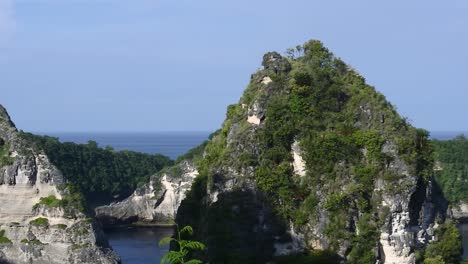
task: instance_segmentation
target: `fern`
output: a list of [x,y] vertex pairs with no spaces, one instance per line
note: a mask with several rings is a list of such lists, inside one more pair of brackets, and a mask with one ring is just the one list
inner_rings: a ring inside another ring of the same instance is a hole
[[178,245],[179,249],[178,251],[170,251],[162,257],[160,264],[167,264],[165,263],[174,264],[199,264],[204,263],[200,260],[194,259],[189,260],[185,260],[190,251],[197,250],[205,250],[206,246],[202,243],[197,241],[184,240],[180,237],[184,234],[191,236],[193,235],[193,228],[190,226],[186,226],[179,230],[177,225],[177,238],[167,237],[164,238],[159,241],[160,246],[168,244],[174,242]]

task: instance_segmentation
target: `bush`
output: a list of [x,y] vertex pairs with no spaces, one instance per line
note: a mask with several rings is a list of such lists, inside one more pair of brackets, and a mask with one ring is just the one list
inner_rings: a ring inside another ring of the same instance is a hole
[[44,218],[40,217],[31,221],[30,222],[31,225],[36,226],[48,226],[49,224],[49,222],[47,218]]
[[436,231],[436,233],[438,240],[428,245],[425,252],[425,261],[435,261],[429,263],[436,263],[437,259],[442,259],[446,263],[460,263],[461,257],[463,251],[461,235],[459,230],[456,224],[452,221],[448,220],[448,221],[439,227]]
[[63,224],[58,224],[55,226],[59,229],[64,230],[67,228],[67,225]]
[[6,237],[5,236],[5,230],[0,230],[0,244],[11,243],[11,240]]
[[40,202],[38,203],[33,206],[33,209],[37,209],[40,205],[45,205],[45,206],[50,208],[63,206],[63,205],[62,201],[56,198],[55,196],[51,195],[52,196],[44,197],[40,198]]

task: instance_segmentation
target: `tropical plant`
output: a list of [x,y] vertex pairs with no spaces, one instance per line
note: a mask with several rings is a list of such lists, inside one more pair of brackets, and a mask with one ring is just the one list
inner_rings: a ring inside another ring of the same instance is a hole
[[190,252],[196,250],[205,250],[206,246],[202,243],[197,241],[185,240],[181,237],[188,236],[193,236],[193,228],[190,226],[186,226],[179,230],[177,225],[177,238],[167,237],[164,238],[159,241],[160,246],[168,244],[172,242],[176,243],[179,250],[171,250],[166,254],[162,258],[160,263],[163,264],[169,263],[172,264],[199,264],[204,263],[200,260],[196,259],[186,260],[188,257]]

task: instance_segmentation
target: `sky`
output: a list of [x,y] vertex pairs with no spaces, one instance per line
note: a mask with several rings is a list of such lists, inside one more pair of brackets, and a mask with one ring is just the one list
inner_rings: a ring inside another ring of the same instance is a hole
[[238,0],[234,1],[200,0],[0,0],[0,103],[7,108],[18,128],[29,132],[168,131],[215,131],[224,119],[227,105],[237,102],[249,81],[251,73],[260,68],[263,54],[269,51],[283,52],[310,39],[319,39],[333,52],[363,75],[369,83],[385,95],[413,125],[433,131],[468,131],[468,0],[411,0],[376,1],[372,0],[329,0],[325,1],[305,0]]

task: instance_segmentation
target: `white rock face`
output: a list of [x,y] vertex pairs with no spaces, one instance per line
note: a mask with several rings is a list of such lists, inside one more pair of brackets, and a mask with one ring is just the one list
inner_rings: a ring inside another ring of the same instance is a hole
[[253,116],[248,116],[247,122],[248,122],[255,125],[260,125],[261,121],[259,117],[255,115],[251,115]]
[[[11,242],[0,244],[0,263],[26,264],[58,264],[79,263],[102,264],[120,263],[119,258],[110,249],[97,246],[98,243],[106,243],[84,214],[79,212],[76,208],[70,207],[65,210],[59,207],[53,208],[42,205],[35,206],[43,197],[54,196],[57,200],[64,197],[57,187],[63,184],[63,177],[60,171],[53,165],[42,151],[32,147],[33,143],[22,138],[14,126],[4,108],[0,104],[0,136],[2,144],[3,159],[8,161],[0,164],[0,230],[4,230],[4,236]],[[43,225],[36,225],[30,222],[40,217],[46,219],[47,223]]]
[[[108,258],[102,250],[96,247],[97,240],[92,225],[86,221],[86,216],[76,211],[75,218],[68,217],[62,208],[48,208],[43,206],[33,211],[33,206],[39,202],[40,198],[53,195],[58,199],[62,198],[55,184],[54,177],[45,177],[48,181],[41,180],[41,176],[57,174],[45,155],[38,155],[35,160],[35,166],[30,167],[30,163],[17,164],[16,160],[12,167],[18,166],[16,170],[11,170],[11,166],[2,167],[4,178],[15,179],[16,184],[11,185],[5,184],[0,185],[0,230],[5,230],[5,237],[11,240],[11,244],[0,246],[0,261],[4,259],[13,263],[58,263],[80,263],[83,259],[79,255],[86,251],[89,255],[90,251],[95,253],[87,263],[117,263],[118,259]],[[29,223],[39,217],[47,218],[48,226],[35,226]],[[24,239],[39,241],[37,244],[25,243]],[[73,247],[87,243],[82,249],[73,250]],[[74,234],[77,229],[82,230],[82,235]]]
[[267,76],[263,78],[261,82],[262,84],[266,85],[272,82],[272,79],[269,77]]
[[258,102],[255,102],[251,108],[249,109],[248,114],[247,122],[254,125],[260,125],[263,118],[262,114],[258,105]]
[[461,204],[453,208],[452,209],[452,213],[454,218],[459,219],[468,219],[468,203],[466,203],[462,202]]
[[185,197],[185,193],[190,189],[192,183],[196,176],[198,176],[198,171],[193,167],[189,167],[188,171],[186,171],[184,176],[182,180],[178,181],[173,179],[169,179],[167,174],[163,175],[162,182],[163,188],[166,190],[162,202],[155,209],[154,213],[157,214],[164,215],[168,218],[175,219],[176,214],[179,207],[182,201]]
[[[150,183],[137,190],[128,198],[120,202],[111,204],[107,206],[102,206],[95,209],[96,217],[105,225],[111,225],[120,223],[147,222],[166,223],[169,221],[174,220],[178,209],[182,201],[185,197],[186,192],[190,189],[193,181],[199,173],[191,162],[186,161],[178,165],[181,171],[181,175],[172,175],[168,172],[163,173],[160,177],[152,176]],[[155,186],[161,187],[155,190]]]
[[381,233],[380,240],[385,257],[385,264],[410,264],[415,262],[415,258],[413,253],[411,253],[411,245],[410,243],[413,239],[413,234],[407,231],[407,227],[409,223],[409,216],[407,212],[403,213],[395,213],[392,218],[393,218],[391,226],[392,230],[393,229],[391,234],[384,232]]
[[306,175],[306,166],[305,162],[302,157],[302,152],[299,145],[298,141],[295,140],[291,148],[292,149],[293,161],[294,173],[302,177]]

